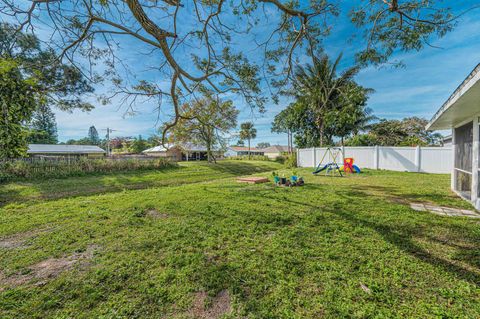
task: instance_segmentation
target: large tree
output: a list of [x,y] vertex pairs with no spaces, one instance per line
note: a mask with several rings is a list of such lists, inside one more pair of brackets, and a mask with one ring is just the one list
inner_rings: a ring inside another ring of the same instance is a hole
[[411,117],[400,120],[389,120],[383,119],[371,125],[367,133],[358,135],[351,138],[347,143],[348,145],[355,146],[370,146],[374,145],[387,146],[440,146],[442,143],[442,136],[439,134],[424,130],[428,121],[424,119],[416,117]]
[[95,145],[99,145],[101,141],[100,140],[99,134],[95,126],[90,126],[88,132],[88,139],[90,143],[90,144]]
[[[74,0],[39,0],[31,1],[0,0],[4,5],[0,7],[0,12],[19,23],[21,28],[43,32],[60,55],[61,59],[72,62],[93,80],[99,75],[105,75],[111,79],[115,88],[110,96],[125,95],[123,101],[132,109],[139,98],[154,99],[160,104],[166,96],[173,105],[173,120],[163,127],[165,132],[175,125],[183,116],[180,106],[191,99],[202,89],[207,88],[220,94],[230,91],[241,94],[247,103],[262,110],[265,100],[260,84],[261,78],[272,82],[274,88],[283,87],[289,80],[298,57],[309,56],[314,60],[322,40],[332,29],[332,17],[340,12],[339,2],[321,0],[299,1],[265,0],[202,1],[196,0],[189,1],[105,0],[94,1]],[[446,8],[440,0],[363,0],[355,3],[351,9],[351,18],[360,31],[365,33],[365,40],[358,57],[360,61],[378,63],[383,62],[397,50],[418,50],[433,38],[442,36],[453,28],[455,20],[450,9]],[[145,76],[140,72],[130,69],[124,55],[126,45],[134,43],[139,45],[136,54],[147,53],[154,58],[155,63],[145,67],[148,71]],[[249,56],[254,56],[251,51],[256,50],[263,57],[252,60],[245,55],[243,46],[238,45],[240,39],[255,45],[249,47]],[[167,88],[158,84],[157,78],[169,79]],[[274,99],[279,91],[272,91]],[[98,65],[102,60],[106,68]],[[131,72],[134,76],[122,76]]]
[[132,153],[139,154],[143,152],[145,150],[152,146],[149,142],[140,135],[132,141],[130,149]]
[[326,134],[331,141],[333,137],[340,138],[341,145],[344,145],[344,139],[361,131],[364,131],[371,127],[371,123],[377,118],[372,115],[372,111],[367,105],[368,96],[373,90],[365,88],[352,81],[350,81],[344,88],[342,93],[334,103],[331,108],[326,111],[325,118]]
[[297,66],[292,83],[292,89],[287,93],[293,96],[302,104],[307,106],[312,112],[314,116],[315,125],[319,131],[320,139],[320,146],[323,146],[325,139],[330,140],[331,136],[326,127],[328,114],[338,107],[344,97],[349,94],[354,77],[360,70],[356,67],[349,68],[338,75],[337,71],[342,55],[340,54],[333,63],[325,53],[318,57],[314,57],[313,64],[308,64],[305,66]]
[[37,144],[55,144],[58,142],[57,127],[55,115],[49,106],[44,103],[40,103],[37,107],[28,126],[30,131],[27,139],[28,143]]
[[371,119],[371,112],[366,106],[368,95],[371,91],[355,83],[354,77],[358,70],[356,67],[347,69],[337,76],[337,68],[340,61],[341,55],[332,63],[326,54],[314,59],[314,65],[299,66],[295,72],[293,83],[293,88],[285,93],[294,97],[296,101],[290,105],[276,116],[272,124],[272,132],[285,132],[289,134],[289,146],[291,142],[290,134],[295,133],[295,139],[298,146],[303,147],[321,146],[333,143],[335,136],[343,139],[351,134],[365,129]]
[[[276,115],[272,124],[272,132],[283,133],[289,129],[293,134],[294,143],[297,147],[301,148],[316,147],[320,146],[320,131],[317,125],[315,111],[307,104],[297,100],[296,102],[292,103],[285,109],[283,111]],[[330,143],[330,140],[325,142]]]
[[[70,110],[77,108],[88,110],[92,108],[91,104],[83,100],[84,94],[94,91],[80,71],[73,66],[59,62],[59,58],[52,49],[44,49],[35,35],[24,33],[12,24],[0,23],[0,57],[3,67],[2,79],[5,88],[0,91],[0,98],[4,101],[10,101],[11,106],[4,106],[11,109],[10,119],[4,119],[4,124],[7,120],[9,125],[3,125],[0,134],[8,137],[9,142],[4,145],[13,149],[5,150],[5,154],[25,155],[27,136],[31,141],[52,143],[56,141],[55,133],[56,129],[51,124],[47,131],[42,131],[35,129],[26,135],[26,127],[14,134],[13,127],[27,126],[32,121],[31,116],[35,114],[34,125],[41,125],[39,117],[45,114],[45,110],[51,106],[55,106],[63,110]],[[28,86],[29,98],[23,97]],[[8,80],[5,76],[11,73],[12,79]],[[14,116],[13,113],[22,114],[22,116]],[[22,86],[22,82],[28,84]]]
[[0,59],[0,112],[1,116],[0,125],[0,159],[5,158],[12,158],[26,156],[27,146],[26,139],[28,132],[24,125],[30,118],[36,107],[37,84],[34,78],[25,78],[20,72],[16,61],[9,59]]
[[208,160],[210,162],[215,162],[214,149],[224,148],[226,143],[226,134],[237,125],[237,119],[239,111],[236,109],[231,100],[224,101],[208,91],[203,97],[182,106],[182,112],[185,116],[181,119],[173,129],[171,134],[172,142],[193,142],[202,145],[206,147]]
[[298,127],[300,123],[298,120],[297,107],[292,103],[285,109],[275,116],[274,120],[272,124],[271,131],[277,133],[287,133],[288,146],[289,154],[293,148],[293,133]]
[[68,111],[75,109],[89,110],[93,109],[93,105],[84,99],[93,91],[93,87],[89,83],[80,70],[67,60],[67,64],[59,61],[60,57],[55,52],[52,48],[48,48],[40,42],[36,35],[22,32],[17,25],[5,23],[0,23],[0,55],[2,58],[13,59],[17,60],[17,65],[23,76],[32,77],[36,79],[37,91],[42,93],[42,104]]
[[257,131],[252,122],[245,122],[240,125],[240,129],[239,136],[241,140],[246,140],[247,142],[248,148],[248,152],[249,160],[251,157],[251,140],[256,138],[257,134]]

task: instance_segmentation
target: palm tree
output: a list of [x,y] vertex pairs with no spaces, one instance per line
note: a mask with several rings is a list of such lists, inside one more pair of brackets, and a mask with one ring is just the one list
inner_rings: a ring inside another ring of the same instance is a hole
[[297,100],[308,105],[314,111],[316,124],[320,131],[320,146],[323,146],[325,131],[325,114],[330,110],[336,107],[339,99],[347,90],[354,77],[359,71],[359,67],[353,67],[346,70],[337,76],[337,68],[342,57],[341,53],[332,64],[328,56],[325,54],[319,57],[315,57],[313,65],[309,64],[304,67],[299,65],[295,71],[292,83],[293,87],[291,94],[295,96]]
[[254,124],[251,122],[246,122],[241,124],[240,129],[241,127],[240,134],[240,139],[243,140],[247,140],[248,142],[248,154],[250,160],[251,158],[251,140],[256,138],[257,130],[254,128]]
[[364,108],[362,113],[359,114],[356,119],[355,126],[355,127],[352,132],[354,137],[355,136],[359,134],[359,132],[363,132],[367,131],[372,127],[372,123],[378,119],[374,114],[373,116],[373,111],[371,108],[367,107],[365,108]]

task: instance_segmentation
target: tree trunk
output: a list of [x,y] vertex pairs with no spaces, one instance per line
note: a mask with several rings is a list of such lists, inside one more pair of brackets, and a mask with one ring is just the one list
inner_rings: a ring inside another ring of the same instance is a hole
[[251,157],[251,152],[250,141],[250,137],[248,140],[248,158],[250,161]]
[[320,147],[323,147],[324,141],[324,131],[323,122],[321,122],[320,127]]
[[290,140],[290,146],[289,150],[292,155],[293,152],[293,134],[291,130],[289,130]]
[[210,134],[209,134],[206,140],[207,155],[207,159],[208,163],[211,163],[212,161],[212,147],[211,138]]
[[291,154],[291,144],[290,131],[291,130],[287,129],[287,137],[288,143],[287,141],[288,147],[287,145],[288,149],[288,154]]

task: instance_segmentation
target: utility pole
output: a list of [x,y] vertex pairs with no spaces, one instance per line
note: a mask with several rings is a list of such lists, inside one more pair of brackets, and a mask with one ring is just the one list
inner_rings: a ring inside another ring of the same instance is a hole
[[107,157],[111,156],[110,155],[110,130],[107,126],[107,132],[106,136],[107,140]]
[[110,133],[115,132],[113,131],[117,131],[112,129],[111,129],[107,127],[108,128],[104,129],[107,133],[106,132],[107,146],[107,156],[110,156],[111,155],[110,148]]

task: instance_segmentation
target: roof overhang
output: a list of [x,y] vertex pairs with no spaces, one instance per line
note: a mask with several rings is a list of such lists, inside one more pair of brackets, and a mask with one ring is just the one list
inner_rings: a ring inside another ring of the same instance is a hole
[[472,118],[480,112],[480,63],[476,67],[435,114],[425,128],[428,130],[440,130],[452,128],[457,124]]

